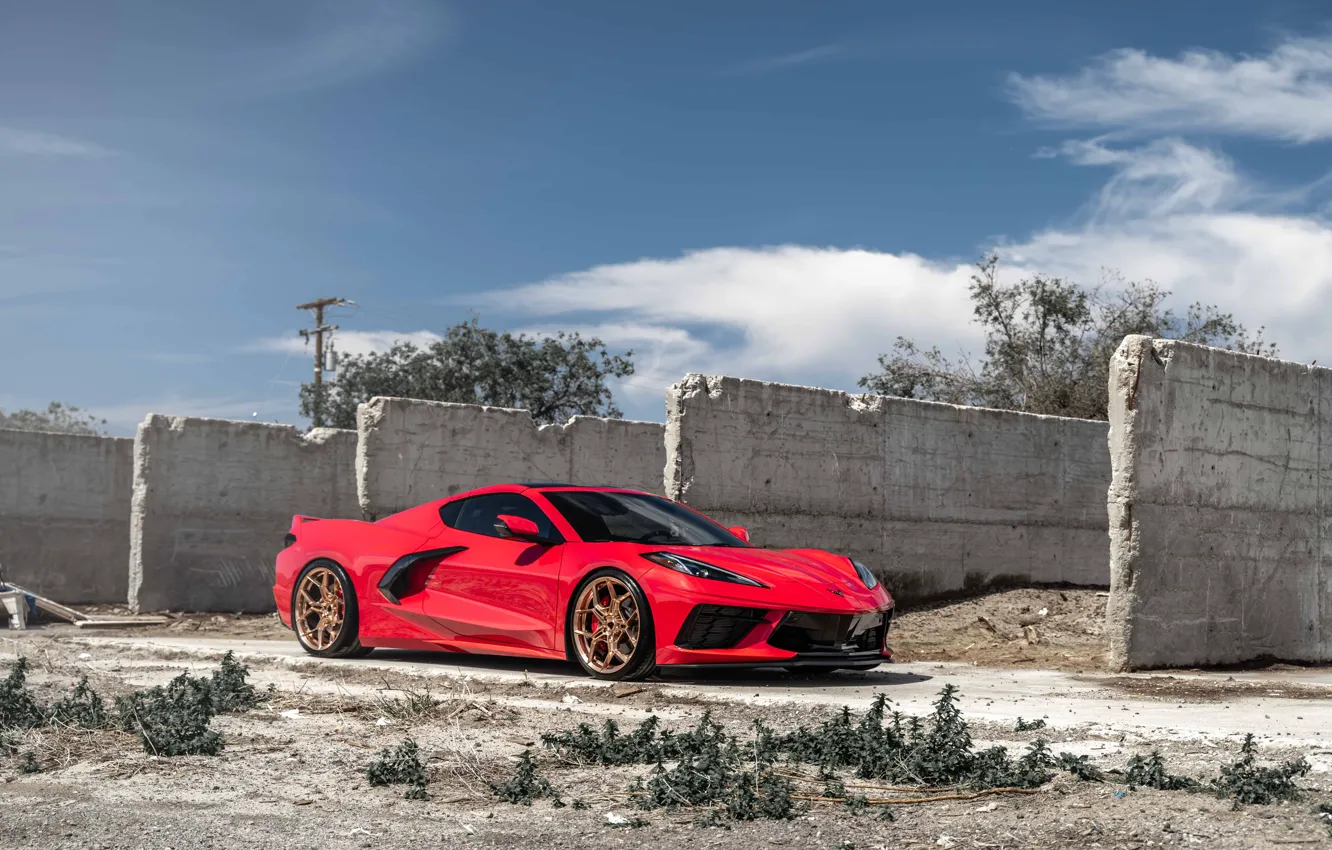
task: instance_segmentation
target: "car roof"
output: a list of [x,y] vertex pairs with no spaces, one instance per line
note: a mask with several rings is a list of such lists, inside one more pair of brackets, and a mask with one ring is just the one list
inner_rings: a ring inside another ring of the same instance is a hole
[[489,485],[462,492],[449,497],[447,501],[478,495],[493,493],[556,490],[640,493],[651,495],[645,491],[632,488],[600,485],[584,485],[561,482],[515,482]]

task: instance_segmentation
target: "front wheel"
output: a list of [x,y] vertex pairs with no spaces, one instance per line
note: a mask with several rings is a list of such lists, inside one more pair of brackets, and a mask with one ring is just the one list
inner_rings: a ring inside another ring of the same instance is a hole
[[591,572],[575,589],[566,627],[566,641],[573,649],[572,654],[586,672],[597,679],[621,681],[640,680],[648,677],[656,669],[654,628],[651,612],[642,589],[627,575],[613,568]]
[[358,612],[355,593],[349,580],[341,566],[331,560],[321,559],[310,563],[300,573],[295,584],[292,603],[292,624],[299,643],[307,653],[321,657],[337,658],[358,657],[368,654],[370,650],[360,644],[358,634]]

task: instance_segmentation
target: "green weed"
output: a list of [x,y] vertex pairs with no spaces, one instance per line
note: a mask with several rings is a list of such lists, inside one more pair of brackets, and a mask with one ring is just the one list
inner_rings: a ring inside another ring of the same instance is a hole
[[535,799],[556,796],[551,784],[545,779],[537,775],[535,762],[532,758],[530,751],[525,750],[521,755],[514,775],[502,783],[492,783],[491,788],[494,795],[508,803],[530,806]]
[[1233,799],[1236,808],[1246,804],[1268,804],[1278,801],[1298,799],[1299,793],[1293,779],[1306,775],[1312,768],[1303,757],[1274,767],[1261,767],[1256,764],[1256,745],[1253,733],[1245,735],[1238,759],[1230,764],[1222,767],[1220,775],[1212,784],[1213,790],[1220,796]]
[[223,749],[223,736],[209,728],[215,709],[211,680],[183,673],[164,686],[143,690],[116,699],[116,706],[122,728],[138,734],[145,751],[157,756],[215,755]]
[[405,799],[422,800],[427,798],[426,788],[428,779],[424,766],[420,759],[418,743],[411,739],[407,739],[393,748],[381,750],[377,756],[366,768],[366,776],[371,786],[382,786],[401,784],[409,786],[404,795]]

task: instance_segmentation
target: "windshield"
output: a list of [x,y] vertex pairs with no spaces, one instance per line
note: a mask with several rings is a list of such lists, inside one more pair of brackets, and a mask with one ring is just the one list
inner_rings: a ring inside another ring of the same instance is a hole
[[595,491],[543,491],[544,495],[585,542],[626,542],[665,545],[748,547],[746,543],[728,531],[690,510],[669,500],[644,494]]

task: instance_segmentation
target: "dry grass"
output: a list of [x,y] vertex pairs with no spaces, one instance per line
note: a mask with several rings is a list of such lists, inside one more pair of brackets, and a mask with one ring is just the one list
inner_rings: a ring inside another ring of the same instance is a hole
[[69,725],[53,725],[25,731],[17,740],[19,753],[32,753],[44,770],[63,769],[81,762],[95,761],[102,762],[114,760],[124,754],[137,754],[141,749],[137,735],[114,728],[84,729]]

